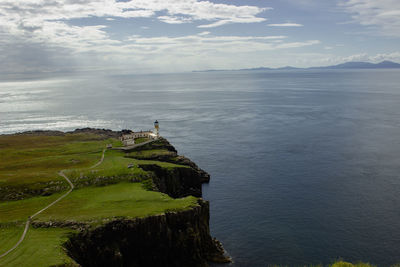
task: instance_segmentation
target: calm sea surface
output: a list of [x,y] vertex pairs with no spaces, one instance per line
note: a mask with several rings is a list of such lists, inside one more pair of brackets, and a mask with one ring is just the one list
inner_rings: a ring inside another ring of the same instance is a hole
[[156,75],[127,75],[104,77],[69,77],[48,80],[0,81],[0,134],[35,129],[50,129],[69,130],[82,127],[149,129],[155,119],[159,119],[161,132],[182,154],[191,158],[212,175],[211,183],[204,186],[204,198],[211,201],[211,233],[220,240],[235,261],[234,266],[265,266],[269,264],[299,265],[309,263],[328,263],[337,258],[353,261],[365,260],[383,267],[400,261],[400,70],[353,70],[349,71],[223,72]]

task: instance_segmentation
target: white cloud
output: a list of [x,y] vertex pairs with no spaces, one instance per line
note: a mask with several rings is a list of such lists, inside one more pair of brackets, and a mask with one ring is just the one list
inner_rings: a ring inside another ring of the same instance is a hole
[[327,53],[306,52],[294,53],[290,50],[283,50],[278,53],[274,53],[268,58],[271,63],[263,66],[285,66],[290,65],[296,67],[308,67],[325,66],[329,66],[343,63],[353,61],[363,61],[377,63],[385,60],[389,60],[397,62],[400,62],[400,52],[396,52],[383,54],[375,54],[371,55],[363,53],[345,56],[339,56],[326,52]]
[[232,21],[228,20],[220,20],[218,21],[210,24],[206,24],[197,26],[199,28],[211,28],[221,26],[227,24],[228,24]]
[[340,6],[344,8],[347,12],[351,14],[354,21],[355,22],[368,27],[377,34],[395,37],[400,37],[400,1],[396,0],[349,0],[341,2]]
[[[106,69],[112,67],[132,70],[135,66],[139,69],[152,69],[156,71],[180,71],[195,68],[219,67],[226,68],[230,65],[250,64],[262,62],[262,56],[277,50],[282,51],[319,44],[319,40],[291,41],[285,36],[214,36],[208,31],[177,37],[160,36],[156,37],[146,37],[135,35],[113,39],[109,33],[112,32],[111,26],[103,25],[81,26],[73,25],[70,20],[95,17],[101,17],[108,22],[120,18],[149,18],[171,24],[191,23],[200,28],[210,28],[232,23],[254,23],[267,20],[259,15],[267,9],[254,6],[218,4],[209,1],[189,0],[139,0],[119,2],[115,0],[0,0],[0,71],[35,71],[42,70],[47,71],[78,68],[83,69]],[[138,29],[149,29],[143,26]]]
[[198,35],[202,36],[210,34],[210,32],[209,31],[205,31],[198,34]]
[[233,23],[255,23],[264,21],[267,19],[257,17],[249,18],[241,18],[235,17],[237,18],[229,19],[225,19],[219,20],[210,24],[207,24],[199,25],[198,28],[211,28],[220,26]]
[[228,21],[231,23],[243,23],[258,22],[266,20],[256,16],[269,8],[260,8],[256,6],[240,6],[224,4],[216,4],[209,1],[187,0],[137,0],[118,2],[115,0],[91,0],[71,1],[55,0],[51,1],[43,0],[2,0],[0,3],[1,24],[10,27],[24,23],[37,25],[44,21],[67,20],[79,18],[98,17],[118,17],[125,18],[152,17],[161,12],[167,15],[158,15],[159,20],[169,23],[181,23],[195,21],[210,21],[214,22],[223,21]]
[[189,23],[193,21],[193,19],[189,17],[185,17],[171,16],[158,16],[157,18],[161,21],[165,23],[172,24],[178,24]]
[[[12,0],[0,0],[0,35],[4,37],[0,41],[4,43],[8,40],[17,40],[23,43],[33,43],[47,47],[64,47],[74,52],[100,50],[107,46],[119,45],[121,41],[111,39],[107,31],[107,26],[102,25],[88,26],[77,26],[70,23],[71,19],[78,19],[96,17],[101,17],[108,21],[118,18],[155,18],[162,22],[176,24],[198,22],[202,23],[207,22],[212,23],[208,27],[213,27],[231,23],[246,23],[259,22],[265,20],[259,14],[268,9],[255,6],[224,4],[216,4],[210,1],[188,0],[134,0],[128,1],[106,0]],[[9,53],[4,47],[0,46],[0,54]]]
[[268,26],[277,27],[300,27],[304,26],[302,24],[294,23],[283,23],[279,24],[268,24]]
[[312,65],[316,66],[327,65],[332,65],[339,64],[347,62],[365,62],[378,63],[387,60],[396,62],[400,62],[400,52],[394,52],[390,53],[383,53],[372,55],[365,53],[355,54],[347,56],[338,56],[330,54],[318,54],[314,61]]
[[321,43],[317,40],[313,40],[302,42],[284,42],[283,40],[287,38],[286,36],[213,36],[206,32],[208,34],[202,34],[177,37],[148,37],[132,36],[129,40],[131,43],[124,46],[125,51],[140,51],[149,55],[154,55],[168,53],[177,57],[204,54],[210,55],[216,53],[220,54],[239,53],[244,53],[260,51],[270,51],[274,50],[296,48],[318,44]]

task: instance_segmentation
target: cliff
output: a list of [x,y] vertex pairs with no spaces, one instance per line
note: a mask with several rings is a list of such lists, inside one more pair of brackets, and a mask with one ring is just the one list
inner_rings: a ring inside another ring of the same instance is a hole
[[92,230],[85,230],[71,235],[69,239],[64,245],[69,256],[83,266],[176,266],[208,266],[207,261],[220,262],[228,262],[228,259],[224,256],[222,247],[218,241],[211,238],[209,231],[209,203],[200,199],[197,206],[185,211],[173,212],[168,212],[162,215],[148,217],[129,220],[124,219],[116,220]]
[[[208,266],[208,261],[220,263],[230,262],[230,258],[224,254],[224,250],[220,242],[210,236],[209,223],[209,202],[199,199],[197,205],[187,210],[167,212],[161,215],[132,219],[118,219],[94,228],[84,226],[83,231],[72,234],[64,245],[68,255],[75,261],[83,266]],[[174,198],[182,198],[190,195],[198,197],[202,197],[202,183],[209,182],[210,175],[189,159],[178,155],[176,150],[164,137],[156,141],[136,148],[126,153],[126,157],[178,164],[172,168],[163,167],[157,164],[139,164],[138,167],[153,174],[152,179],[153,190],[165,193]],[[168,153],[159,153],[145,154],[144,151],[168,151]]]
[[163,168],[156,164],[143,164],[138,166],[146,171],[152,171],[154,174],[152,178],[153,182],[155,186],[155,190],[165,193],[172,197],[177,198],[183,197],[191,195],[198,197],[202,197],[202,179],[194,169],[190,168],[180,167],[168,169],[169,168]]

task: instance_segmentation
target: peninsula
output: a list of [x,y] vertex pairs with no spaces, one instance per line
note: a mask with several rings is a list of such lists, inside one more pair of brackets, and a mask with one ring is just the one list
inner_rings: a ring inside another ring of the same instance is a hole
[[128,130],[119,132],[101,129],[79,129],[72,132],[46,131],[36,131],[0,136],[0,266],[204,266],[208,266],[208,262],[229,262],[220,242],[210,236],[209,225],[209,203],[201,198],[202,184],[209,181],[210,176],[189,159],[178,155],[174,147],[164,138],[159,136],[157,123],[155,134],[151,131],[134,133]]

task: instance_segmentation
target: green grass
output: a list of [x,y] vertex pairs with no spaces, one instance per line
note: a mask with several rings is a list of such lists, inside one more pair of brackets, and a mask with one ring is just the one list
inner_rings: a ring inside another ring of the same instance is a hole
[[[353,264],[353,263],[346,262],[341,260],[338,260],[331,264],[325,265],[320,264],[316,265],[302,265],[302,267],[325,267],[323,266],[330,267],[377,267],[374,265],[372,265],[368,263],[365,263],[361,262]],[[270,267],[282,267],[286,265],[284,265],[267,265]],[[392,267],[397,267],[397,265],[393,265]]]
[[4,253],[14,246],[17,242],[22,234],[24,229],[24,224],[22,224],[18,226],[8,227],[0,227],[0,254]]
[[126,156],[128,157],[140,159],[153,158],[157,156],[172,156],[170,157],[176,156],[176,153],[165,149],[150,149],[152,150],[147,150],[135,151],[127,153]]
[[45,182],[59,179],[57,173],[60,169],[79,168],[83,168],[88,167],[98,161],[102,151],[106,144],[119,142],[115,139],[102,140],[99,136],[87,134],[70,134],[63,136],[42,136],[22,135],[0,136],[0,187],[31,184],[41,182]]
[[[80,177],[86,177],[84,178],[94,179],[98,177],[127,177],[125,176],[133,177],[137,177],[139,181],[140,178],[146,175],[146,172],[141,169],[137,167],[137,163],[134,159],[125,158],[123,152],[114,150],[106,150],[105,157],[103,163],[95,168],[91,169],[78,169],[67,171],[66,174],[75,182],[79,183]],[[132,168],[128,168],[131,163],[135,166]]]
[[150,140],[149,138],[145,137],[139,137],[141,138],[137,138],[133,141],[135,141],[135,144],[139,144]]
[[355,264],[347,262],[342,261],[338,261],[329,266],[332,267],[375,267],[375,266],[368,263],[355,263]]
[[48,205],[62,195],[62,193],[58,193],[50,196],[40,196],[17,201],[12,201],[4,202],[0,203],[0,223],[9,223],[26,222],[27,218]]
[[141,183],[118,183],[120,184],[111,185],[104,187],[87,187],[74,191],[64,199],[38,216],[36,220],[43,221],[56,221],[71,220],[83,222],[93,221],[97,222],[103,219],[113,217],[124,217],[128,218],[143,217],[152,215],[161,214],[169,210],[179,210],[186,209],[197,204],[197,199],[194,197],[188,197],[180,199],[174,199],[165,194],[145,190]]
[[[162,162],[153,160],[141,160],[130,158],[125,157],[126,155],[124,152],[116,150],[107,150],[105,154],[105,158],[102,164],[95,168],[91,169],[86,168],[84,169],[77,169],[71,170],[66,172],[67,176],[71,178],[75,184],[79,184],[81,180],[90,179],[88,180],[93,180],[99,177],[120,177],[122,181],[125,178],[134,178],[139,181],[146,177],[147,172],[143,171],[141,168],[137,167],[142,164],[155,164],[167,169],[180,167],[187,168],[187,166],[180,165],[166,162]],[[133,165],[132,169],[127,167],[132,164]]]
[[[72,263],[74,262],[62,251],[61,244],[67,240],[67,233],[71,232],[71,229],[53,228],[30,228],[25,239],[18,248],[3,258],[0,259],[0,266],[5,267],[33,267],[49,266]],[[7,247],[7,249],[11,248],[15,243],[13,245],[13,236],[18,240],[22,232],[22,228],[12,227],[8,228],[0,228],[0,248]]]

